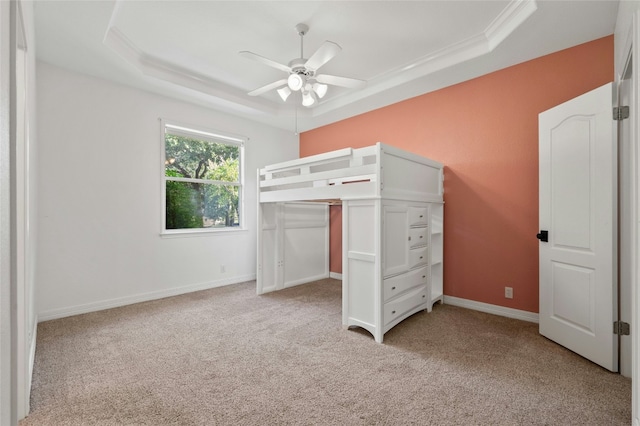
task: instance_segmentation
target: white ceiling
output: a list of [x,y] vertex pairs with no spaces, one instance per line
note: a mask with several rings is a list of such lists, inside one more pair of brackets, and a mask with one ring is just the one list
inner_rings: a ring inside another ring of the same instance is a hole
[[[293,131],[296,109],[299,131],[307,130],[432,91],[550,53],[613,34],[618,6],[618,0],[592,1],[537,0],[451,1],[132,1],[73,1],[35,0],[36,50],[39,59],[69,69],[221,110]],[[326,39],[342,46],[342,51],[320,69],[321,73],[367,80],[364,89],[349,89],[331,86],[319,105],[311,109],[300,106],[293,95],[285,104],[273,90],[255,98],[246,93],[285,77],[287,73],[239,56],[238,52],[247,50],[283,64],[300,56],[300,39],[294,28],[299,22],[311,27],[304,39],[304,56],[308,58]]]

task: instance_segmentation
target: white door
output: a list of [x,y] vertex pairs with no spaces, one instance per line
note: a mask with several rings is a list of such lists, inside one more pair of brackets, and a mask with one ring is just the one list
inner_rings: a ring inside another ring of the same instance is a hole
[[382,246],[384,251],[382,259],[383,265],[383,276],[386,277],[396,274],[405,272],[410,269],[409,254],[409,246],[408,242],[409,236],[409,209],[407,205],[389,204],[383,205],[383,241]]
[[[540,330],[541,334],[611,371],[617,371],[617,337],[613,332],[613,323],[617,313],[617,275],[616,244],[617,222],[616,215],[617,179],[616,160],[617,154],[612,111],[613,88],[611,83],[539,114],[539,211],[540,235],[539,250]],[[549,233],[544,242],[544,231]]]

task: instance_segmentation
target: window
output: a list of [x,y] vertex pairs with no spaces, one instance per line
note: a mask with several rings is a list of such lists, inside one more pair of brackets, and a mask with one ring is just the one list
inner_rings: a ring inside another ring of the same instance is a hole
[[242,198],[243,184],[242,161],[245,138],[229,136],[180,126],[163,122],[164,166],[164,224],[163,229],[166,233],[222,230],[242,227]]

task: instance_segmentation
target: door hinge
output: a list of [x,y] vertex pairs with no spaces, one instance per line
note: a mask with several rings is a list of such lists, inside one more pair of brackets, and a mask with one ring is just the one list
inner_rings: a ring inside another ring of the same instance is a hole
[[630,327],[629,323],[624,322],[620,321],[615,321],[613,326],[614,330],[613,329],[614,334],[621,335],[629,335],[630,333]]
[[613,119],[617,121],[620,121],[629,118],[629,106],[623,106],[619,107],[614,107],[613,110]]

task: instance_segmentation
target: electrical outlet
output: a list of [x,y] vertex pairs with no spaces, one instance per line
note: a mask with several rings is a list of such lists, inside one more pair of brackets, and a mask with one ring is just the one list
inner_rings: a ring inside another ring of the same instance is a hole
[[220,273],[224,273],[226,272],[226,268],[225,265],[220,265]]
[[513,288],[511,287],[505,287],[505,298],[509,299],[513,299]]

